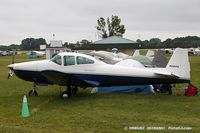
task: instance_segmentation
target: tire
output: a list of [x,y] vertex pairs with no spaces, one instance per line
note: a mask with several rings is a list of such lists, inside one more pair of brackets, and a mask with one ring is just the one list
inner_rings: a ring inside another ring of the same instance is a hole
[[70,98],[71,97],[71,93],[70,93],[67,91],[63,91],[60,96],[61,96],[62,99]]

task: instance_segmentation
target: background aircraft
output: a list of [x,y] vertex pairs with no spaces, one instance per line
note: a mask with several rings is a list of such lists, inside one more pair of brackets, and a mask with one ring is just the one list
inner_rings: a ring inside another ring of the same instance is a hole
[[[165,56],[165,52],[161,50],[157,50],[157,51],[154,55],[154,51],[150,50],[148,50],[146,56],[140,54],[139,50],[135,50],[132,57],[126,54],[119,52],[120,53],[115,53],[104,51],[93,51],[87,54],[92,56],[99,60],[100,60],[108,64],[115,64],[122,61],[123,60],[130,59],[135,60],[140,63],[147,67],[166,67],[167,63],[167,60]],[[135,62],[137,66],[138,63]],[[131,63],[132,65],[132,62]]]
[[45,55],[45,51],[32,51],[28,53],[27,52],[27,57],[30,58],[32,58],[41,57]]
[[194,51],[194,54],[200,56],[200,48],[196,48]]

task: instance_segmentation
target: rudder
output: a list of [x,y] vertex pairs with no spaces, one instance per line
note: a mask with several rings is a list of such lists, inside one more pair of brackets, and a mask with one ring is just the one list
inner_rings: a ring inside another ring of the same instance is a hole
[[166,67],[166,69],[173,73],[179,77],[183,79],[190,80],[190,67],[188,55],[188,51],[187,49],[177,48],[176,48],[168,63]]

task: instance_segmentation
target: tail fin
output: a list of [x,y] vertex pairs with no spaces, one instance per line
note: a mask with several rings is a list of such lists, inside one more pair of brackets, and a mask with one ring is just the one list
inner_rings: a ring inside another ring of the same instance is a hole
[[167,60],[165,56],[165,51],[161,50],[159,50],[155,53],[154,58],[152,62],[152,65],[160,68],[165,68],[167,64]]
[[146,54],[146,57],[150,59],[152,61],[154,58],[154,51],[152,50],[148,50]]
[[136,56],[140,55],[140,52],[137,48],[137,50],[135,50],[132,56]]
[[173,54],[166,67],[166,69],[175,74],[179,77],[183,79],[191,80],[190,79],[190,67],[188,55],[188,51],[186,49],[176,48]]

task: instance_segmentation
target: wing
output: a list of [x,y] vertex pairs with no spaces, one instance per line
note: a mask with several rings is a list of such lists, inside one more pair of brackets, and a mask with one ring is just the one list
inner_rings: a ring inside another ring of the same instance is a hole
[[51,70],[46,70],[41,72],[44,77],[45,77],[54,84],[60,85],[63,86],[67,86],[67,80],[71,79],[70,80],[72,81],[72,85],[83,86],[91,86],[91,85],[84,81],[78,78],[73,74],[65,73],[59,71]]

